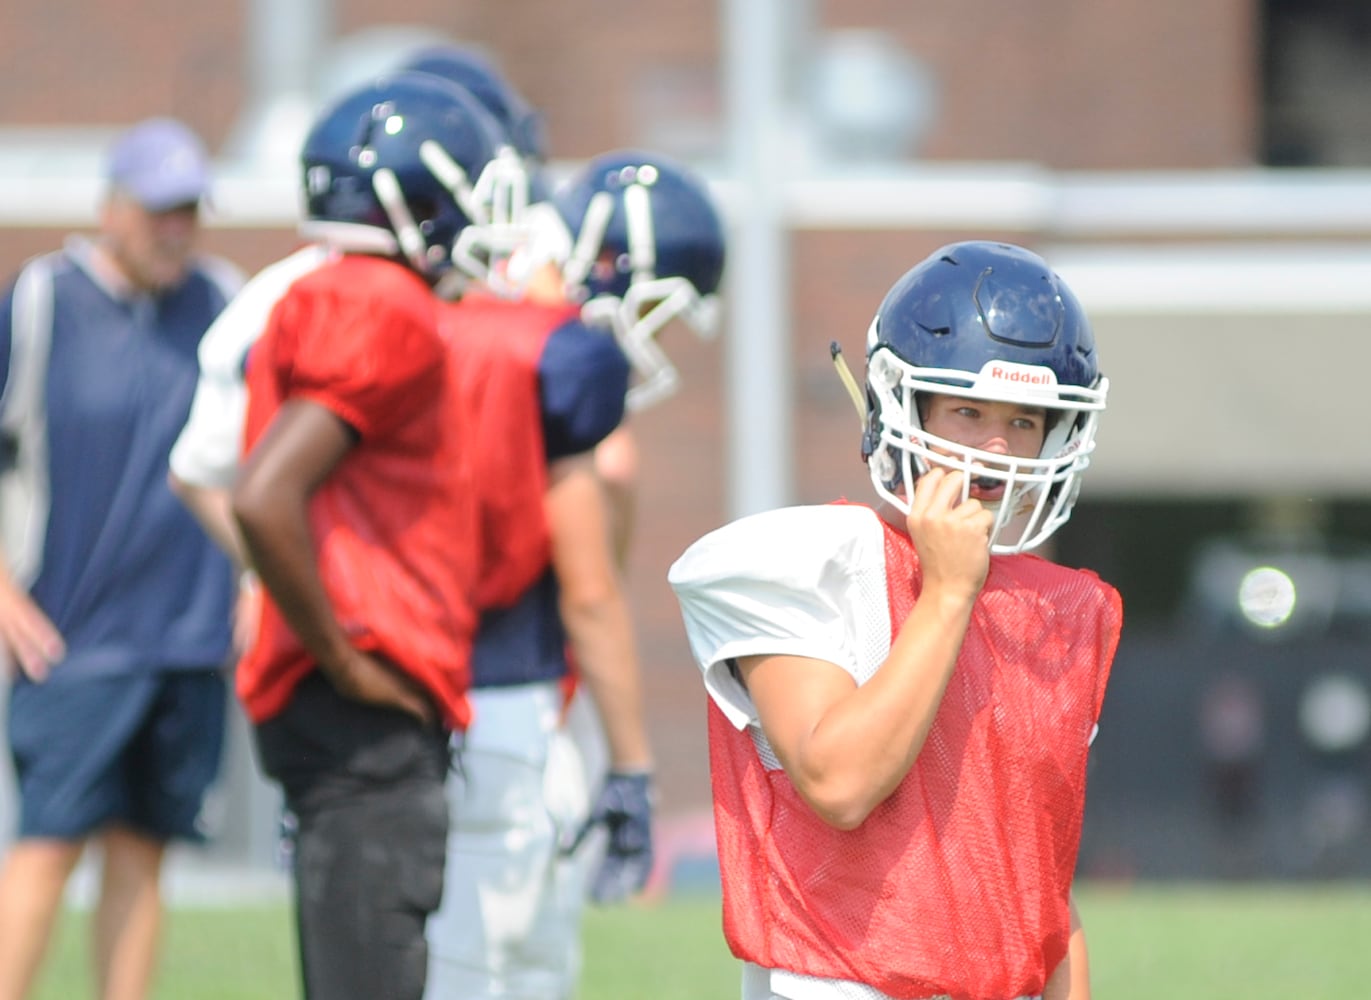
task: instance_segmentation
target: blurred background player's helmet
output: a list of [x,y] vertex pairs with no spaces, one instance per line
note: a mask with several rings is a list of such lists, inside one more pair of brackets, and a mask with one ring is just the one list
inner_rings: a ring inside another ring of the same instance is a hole
[[594,158],[558,189],[551,202],[568,237],[562,269],[568,296],[583,303],[583,317],[590,323],[611,326],[635,371],[635,382],[628,394],[628,406],[639,409],[676,391],[679,375],[656,339],[668,322],[679,316],[698,333],[709,337],[717,328],[718,291],[724,268],[724,234],[721,220],[705,182],[686,167],[658,154],[638,151],[615,151]]
[[525,160],[541,163],[547,160],[543,120],[541,115],[506,78],[493,60],[474,49],[462,46],[441,45],[423,48],[411,54],[401,66],[400,70],[432,73],[467,89],[501,124],[514,147]]
[[468,92],[433,75],[397,72],[348,91],[319,116],[304,142],[302,160],[306,219],[299,226],[303,237],[348,251],[403,257],[415,270],[435,280],[454,266],[453,248],[458,235],[468,227],[489,225],[490,210],[477,193],[482,176],[504,140],[498,124]]
[[462,230],[452,252],[462,271],[488,281],[493,263],[506,257],[527,238],[525,215],[530,203],[547,198],[548,186],[544,176],[546,149],[541,115],[517,91],[489,57],[472,48],[454,45],[422,47],[407,58],[398,71],[427,73],[460,87],[474,97],[499,125],[505,140],[481,179],[474,196],[488,208],[488,225]]
[[[1019,552],[1039,545],[1068,520],[1093,448],[1098,418],[1105,407],[1108,381],[1100,375],[1093,332],[1077,298],[1040,256],[1018,246],[973,241],[944,246],[902,276],[886,295],[868,331],[866,392],[869,422],[862,447],[876,492],[903,511],[908,511],[907,493],[917,476],[935,463],[967,472],[964,498],[974,482],[1006,486],[999,503],[986,503],[997,514],[990,545],[995,553]],[[964,446],[930,434],[922,429],[918,396],[923,393],[943,393],[975,399],[1008,401],[1044,408],[1048,416],[1044,446],[1037,458],[1019,459]]]

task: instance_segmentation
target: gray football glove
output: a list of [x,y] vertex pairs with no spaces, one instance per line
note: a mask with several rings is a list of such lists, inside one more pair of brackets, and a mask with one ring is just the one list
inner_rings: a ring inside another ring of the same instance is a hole
[[592,880],[590,888],[591,899],[600,904],[618,903],[645,886],[652,869],[653,857],[651,824],[654,795],[651,774],[644,772],[628,773],[611,771],[588,818],[566,850],[573,852],[596,825],[604,825],[608,838],[604,857]]

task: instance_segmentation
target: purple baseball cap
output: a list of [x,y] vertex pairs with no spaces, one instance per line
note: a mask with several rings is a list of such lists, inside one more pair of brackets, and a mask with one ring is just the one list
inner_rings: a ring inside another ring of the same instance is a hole
[[107,164],[107,178],[112,186],[126,192],[148,211],[158,212],[199,202],[208,194],[210,183],[210,163],[204,144],[194,132],[176,119],[162,117],[143,120],[122,133],[111,148]]

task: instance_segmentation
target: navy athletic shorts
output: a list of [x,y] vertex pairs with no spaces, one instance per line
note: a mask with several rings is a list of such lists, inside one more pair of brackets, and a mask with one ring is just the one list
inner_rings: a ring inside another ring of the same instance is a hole
[[206,792],[219,774],[225,731],[227,691],[225,676],[218,670],[73,678],[64,682],[59,665],[44,684],[17,678],[10,693],[8,726],[20,800],[20,838],[82,839],[116,822],[158,839],[202,841],[206,835],[199,818]]

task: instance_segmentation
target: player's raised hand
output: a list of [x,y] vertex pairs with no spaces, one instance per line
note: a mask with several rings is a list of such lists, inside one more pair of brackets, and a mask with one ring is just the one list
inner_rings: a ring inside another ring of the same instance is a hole
[[973,497],[964,497],[964,471],[935,466],[916,480],[906,524],[919,556],[925,585],[946,586],[956,593],[974,598],[985,581],[989,566],[989,544],[995,516]]

